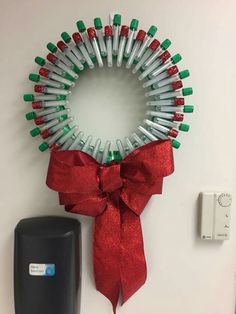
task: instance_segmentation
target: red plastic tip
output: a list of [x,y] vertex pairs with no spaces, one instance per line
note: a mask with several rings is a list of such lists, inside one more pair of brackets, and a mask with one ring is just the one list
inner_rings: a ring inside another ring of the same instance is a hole
[[175,101],[175,105],[178,106],[183,106],[185,103],[185,99],[183,98],[176,98]]
[[166,50],[163,54],[161,54],[159,58],[161,59],[163,63],[171,57],[171,53],[170,55],[169,51]]
[[50,72],[48,69],[44,68],[40,68],[39,70],[39,74],[44,77],[48,78],[48,76]]
[[149,46],[150,49],[154,51],[160,46],[160,42],[156,39],[154,39]]
[[58,41],[57,43],[57,47],[62,51],[63,51],[67,48],[69,47],[62,41]]
[[82,41],[82,39],[81,35],[77,32],[76,32],[72,34],[72,37],[74,41],[76,44]]
[[177,66],[173,66],[167,69],[167,71],[168,75],[171,76],[176,74],[180,71],[179,70]]
[[38,117],[34,119],[34,121],[36,125],[40,125],[44,123],[43,117]]
[[178,131],[174,129],[170,129],[168,133],[169,136],[176,138],[178,135]]
[[48,129],[45,130],[41,133],[41,137],[44,139],[48,138],[50,135],[50,133]]
[[174,112],[174,115],[173,120],[176,121],[183,121],[184,117],[185,116],[181,113],[176,112],[175,114]]
[[56,56],[51,53],[50,52],[47,56],[47,60],[54,64],[54,62],[55,64],[57,60],[58,60]]
[[42,101],[35,101],[33,102],[32,103],[32,108],[35,109],[41,109],[42,107]]
[[55,143],[51,145],[50,148],[51,151],[55,151],[59,149],[61,147]]
[[97,37],[95,28],[93,27],[91,27],[87,29],[88,36],[90,40]]
[[147,33],[143,30],[139,30],[139,31],[136,37],[136,40],[143,41],[144,41],[146,34]]
[[34,91],[38,93],[44,93],[44,85],[35,85],[34,87]]
[[175,82],[174,82],[171,84],[173,89],[173,90],[177,90],[183,87],[182,81],[180,80]]
[[108,25],[106,27],[105,25],[104,32],[106,37],[111,37],[113,35],[112,26]]
[[121,27],[120,36],[127,37],[128,37],[129,29],[129,27],[125,25],[124,25]]

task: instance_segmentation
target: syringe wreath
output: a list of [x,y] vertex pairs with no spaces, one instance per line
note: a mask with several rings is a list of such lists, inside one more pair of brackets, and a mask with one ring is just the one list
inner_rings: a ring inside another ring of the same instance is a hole
[[[26,120],[33,120],[37,126],[29,132],[33,137],[39,135],[45,140],[39,147],[40,151],[51,150],[81,150],[91,155],[99,162],[108,163],[114,160],[118,162],[135,149],[152,141],[171,138],[173,148],[179,148],[180,143],[175,139],[180,131],[189,131],[189,125],[183,123],[184,113],[193,112],[193,105],[185,105],[185,97],[192,94],[192,88],[183,88],[182,80],[190,75],[188,70],[180,71],[176,65],[182,58],[179,53],[172,56],[167,49],[171,44],[169,38],[160,43],[158,39],[153,39],[157,30],[156,26],[151,26],[147,32],[138,29],[139,20],[133,19],[129,27],[121,24],[121,15],[115,14],[112,25],[108,25],[103,28],[101,18],[94,18],[94,26],[87,29],[81,20],[77,22],[78,31],[70,36],[66,31],[61,34],[62,40],[57,42],[57,46],[49,42],[47,46],[50,52],[46,58],[36,57],[35,62],[41,66],[38,74],[31,73],[28,79],[40,84],[34,85],[34,91],[39,94],[24,94],[24,101],[32,101],[32,106],[35,111],[26,113]],[[84,133],[75,125],[71,116],[67,98],[80,74],[87,69],[92,69],[97,65],[102,68],[106,62],[108,67],[112,67],[115,63],[119,68],[124,60],[127,69],[133,68],[133,74],[140,70],[139,81],[144,80],[145,96],[152,99],[146,103],[152,109],[147,111],[148,118],[143,121],[143,125],[138,125],[138,131],[125,138],[123,142],[118,138],[116,142],[117,151],[110,151],[111,142],[107,140],[103,146],[100,139],[94,141],[91,135],[84,138]]]

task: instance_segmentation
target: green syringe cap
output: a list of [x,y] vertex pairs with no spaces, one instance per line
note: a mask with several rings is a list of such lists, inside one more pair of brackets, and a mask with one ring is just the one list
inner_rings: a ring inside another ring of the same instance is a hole
[[84,32],[86,29],[84,22],[82,20],[78,20],[80,21],[77,21],[76,26],[77,24],[77,27],[80,32]]
[[67,43],[69,43],[71,40],[71,36],[66,32],[62,32],[61,34],[61,38]]
[[163,50],[169,49],[167,48],[171,45],[171,41],[169,39],[165,39],[161,44],[162,45],[160,45]]
[[180,79],[182,79],[186,78],[190,76],[190,74],[189,70],[184,70],[180,72],[179,71],[179,75]]
[[180,123],[179,128],[179,130],[186,132],[188,132],[190,127],[188,124]]
[[102,24],[101,18],[100,17],[96,17],[94,20],[94,25],[96,29],[102,29],[103,25]]
[[34,101],[34,95],[32,94],[24,94],[23,97],[24,101]]
[[72,77],[72,76],[67,73],[64,75],[64,78],[69,80],[73,82],[76,80]]
[[57,95],[57,100],[66,100],[66,95]]
[[69,117],[67,116],[69,115],[65,114],[63,115],[58,118],[59,122],[61,122],[67,119]]
[[34,111],[26,113],[25,117],[26,117],[27,120],[32,120],[36,118],[36,113]]
[[113,21],[113,25],[121,25],[121,15],[119,14],[115,14],[114,17]]
[[183,88],[182,91],[182,95],[185,96],[192,95],[193,93],[193,89],[190,87],[186,88]]
[[182,56],[179,54],[174,55],[171,59],[173,64],[175,64],[179,62],[180,60],[181,62]]
[[117,162],[120,162],[122,159],[121,155],[119,151],[113,151],[114,160]]
[[122,158],[119,151],[109,151],[107,157],[107,162],[109,165],[112,161],[119,162],[123,159]]
[[137,30],[139,22],[137,19],[132,19],[131,23],[130,24],[130,29],[133,30]]
[[149,28],[149,29],[147,33],[148,36],[154,37],[157,31],[157,27],[153,25]]
[[65,109],[65,106],[59,105],[61,106],[58,106],[56,107],[58,111],[61,111]]
[[186,105],[188,106],[184,106],[183,111],[186,113],[192,113],[194,110],[194,106],[192,105]]
[[71,129],[69,125],[65,125],[67,126],[63,127],[63,132],[64,134],[68,133]]
[[39,75],[34,73],[30,73],[29,76],[29,80],[35,82],[39,82],[40,78],[40,76]]
[[57,47],[52,43],[50,42],[47,44],[47,48],[51,53],[55,53],[57,51]]
[[35,58],[35,63],[36,63],[41,66],[44,66],[46,62],[44,58],[38,56],[36,57]]
[[40,134],[40,129],[37,127],[35,128],[30,131],[30,135],[33,137],[34,137]]
[[45,142],[42,143],[38,146],[40,147],[38,147],[41,152],[43,152],[49,148],[49,145]]
[[181,146],[181,143],[174,139],[172,141],[172,147],[173,147],[177,149]]
[[113,156],[112,151],[109,151],[107,155],[107,160],[106,161],[109,165],[113,160]]

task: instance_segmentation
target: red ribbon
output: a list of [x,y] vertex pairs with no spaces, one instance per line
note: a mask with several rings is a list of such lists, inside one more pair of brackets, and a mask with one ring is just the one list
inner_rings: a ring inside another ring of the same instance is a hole
[[148,201],[153,194],[161,194],[163,177],[172,173],[174,169],[173,162],[172,146],[169,140],[152,142],[135,150],[119,163],[113,163],[109,165],[102,165],[86,153],[79,151],[58,151],[52,152],[47,177],[47,185],[52,189],[59,192],[60,204],[65,205],[66,211],[95,217],[93,252],[96,288],[110,300],[115,313],[120,291],[123,303],[138,290],[144,283],[146,279],[146,268],[140,219],[140,215]]

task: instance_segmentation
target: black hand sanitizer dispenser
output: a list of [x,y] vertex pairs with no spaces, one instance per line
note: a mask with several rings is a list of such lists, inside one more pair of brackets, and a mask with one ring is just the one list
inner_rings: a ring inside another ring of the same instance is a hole
[[77,305],[79,306],[77,297],[80,284],[80,256],[79,252],[80,242],[80,223],[74,219],[53,216],[51,217],[41,217],[24,219],[19,222],[15,229],[14,271],[15,314],[75,314]]

